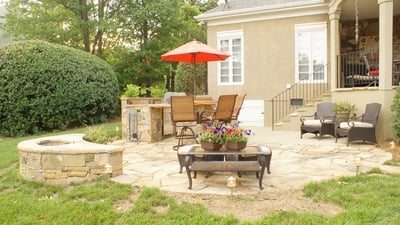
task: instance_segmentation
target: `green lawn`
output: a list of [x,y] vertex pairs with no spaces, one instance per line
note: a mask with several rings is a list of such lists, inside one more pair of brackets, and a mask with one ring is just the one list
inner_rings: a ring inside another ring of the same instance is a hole
[[[45,185],[41,183],[23,180],[19,174],[18,156],[17,145],[21,140],[35,138],[31,137],[4,139],[0,141],[0,224],[167,224],[202,224],[305,224],[400,224],[400,175],[383,174],[377,168],[368,173],[353,177],[344,177],[338,180],[331,180],[320,183],[313,183],[306,186],[304,190],[306,195],[316,201],[325,202],[333,202],[343,207],[344,211],[340,214],[332,217],[328,217],[314,213],[280,212],[265,217],[253,223],[240,221],[233,216],[223,217],[209,213],[201,204],[179,203],[173,198],[161,192],[155,188],[140,189],[102,179],[93,182],[72,184],[68,186]],[[104,124],[104,128],[111,134],[119,123]],[[64,133],[83,133],[86,128],[70,130]],[[48,135],[57,135],[61,133],[46,134]]]

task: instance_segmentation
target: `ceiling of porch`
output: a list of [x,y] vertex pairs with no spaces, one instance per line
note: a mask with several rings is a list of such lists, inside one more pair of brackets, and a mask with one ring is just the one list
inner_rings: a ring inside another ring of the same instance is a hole
[[[378,0],[358,0],[359,5],[358,9],[359,13],[359,19],[378,18],[379,16],[379,11]],[[342,4],[342,14],[341,16],[342,20],[354,20],[355,18],[355,1],[357,0],[344,0]],[[393,0],[394,5],[393,8],[393,14],[396,15],[400,15],[400,0]]]

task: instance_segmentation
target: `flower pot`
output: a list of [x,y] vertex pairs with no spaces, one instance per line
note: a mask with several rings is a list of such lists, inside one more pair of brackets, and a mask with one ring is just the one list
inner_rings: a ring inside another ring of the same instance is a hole
[[336,118],[338,122],[345,122],[349,121],[350,115],[350,111],[339,111],[341,112],[336,112]]
[[393,150],[392,148],[392,160],[395,161],[400,161],[400,146],[396,146]]
[[243,141],[235,142],[231,141],[233,142],[227,142],[226,147],[228,150],[235,151],[239,151],[245,148],[247,144],[247,141]]
[[216,151],[220,150],[220,149],[222,145],[223,144],[212,142],[201,141],[200,143],[202,148],[209,151]]

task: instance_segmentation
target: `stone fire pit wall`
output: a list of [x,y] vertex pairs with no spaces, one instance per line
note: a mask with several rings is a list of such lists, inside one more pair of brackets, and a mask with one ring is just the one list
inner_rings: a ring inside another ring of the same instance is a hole
[[25,179],[30,180],[42,181],[49,184],[67,184],[73,182],[79,182],[93,179],[102,176],[113,177],[122,174],[122,160],[124,148],[119,146],[97,144],[89,142],[83,140],[83,134],[70,134],[40,138],[20,142],[18,145],[20,161],[20,173]]

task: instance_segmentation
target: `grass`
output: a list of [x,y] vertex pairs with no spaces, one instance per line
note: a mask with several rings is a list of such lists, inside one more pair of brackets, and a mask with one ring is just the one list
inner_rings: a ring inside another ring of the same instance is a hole
[[395,166],[400,166],[400,161],[390,160],[389,160],[385,162],[384,165]]
[[[400,224],[400,193],[399,189],[400,181],[400,175],[384,174],[378,168],[357,176],[348,177],[317,183],[311,183],[304,188],[305,195],[317,202],[332,202],[338,204],[345,210],[336,216],[328,217],[314,213],[292,212],[278,212],[254,222],[240,221],[233,216],[218,216],[207,211],[202,205],[185,202],[179,203],[172,197],[155,188],[136,188],[129,185],[117,183],[101,178],[93,182],[71,184],[66,186],[45,185],[41,183],[23,180],[19,174],[17,145],[20,141],[37,137],[32,136],[28,137],[4,139],[0,141],[0,224],[167,224],[225,224],[229,225],[242,224],[335,224]],[[86,128],[82,128],[46,135],[52,135],[68,133],[84,133]],[[104,128],[112,134],[119,123],[104,124]],[[253,201],[256,205],[258,200],[248,198],[237,201]]]

